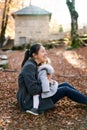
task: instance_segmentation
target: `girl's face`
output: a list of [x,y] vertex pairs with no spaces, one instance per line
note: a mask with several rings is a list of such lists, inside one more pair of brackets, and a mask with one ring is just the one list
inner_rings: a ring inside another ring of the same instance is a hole
[[41,63],[46,62],[47,58],[47,53],[44,47],[42,46],[41,46],[38,52],[38,54],[33,54],[33,56],[35,60],[38,64]]

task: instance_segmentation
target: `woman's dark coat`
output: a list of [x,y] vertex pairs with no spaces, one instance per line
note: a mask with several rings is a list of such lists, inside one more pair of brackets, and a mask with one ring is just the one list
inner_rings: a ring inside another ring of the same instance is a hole
[[[27,61],[21,70],[21,71],[18,78],[18,83],[19,89],[18,87],[17,97],[18,103],[22,111],[25,111],[31,109],[33,106],[33,95],[39,94],[39,95],[41,94],[42,90],[40,81],[38,79],[37,73],[38,75],[37,68],[37,63],[32,59],[31,59]],[[51,99],[51,98],[42,99],[40,95],[40,97],[39,111],[44,111],[54,107],[54,103],[53,102]]]

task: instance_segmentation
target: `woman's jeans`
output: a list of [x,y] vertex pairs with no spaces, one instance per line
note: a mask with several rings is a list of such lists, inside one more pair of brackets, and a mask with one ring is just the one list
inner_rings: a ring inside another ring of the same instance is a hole
[[72,100],[73,101],[84,104],[87,104],[87,95],[82,94],[79,90],[76,89],[68,83],[67,82],[63,82],[65,83],[62,83],[58,85],[58,89],[55,95],[53,96],[52,97],[53,102],[55,103],[61,99],[66,96]]

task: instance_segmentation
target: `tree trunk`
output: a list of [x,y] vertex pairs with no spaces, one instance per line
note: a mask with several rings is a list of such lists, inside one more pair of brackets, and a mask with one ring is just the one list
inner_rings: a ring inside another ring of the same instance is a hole
[[78,14],[76,10],[75,9],[75,0],[69,1],[71,0],[66,0],[66,3],[68,7],[71,17],[71,46],[73,47],[77,47],[79,43],[78,44],[79,40],[78,42],[79,39],[78,34]]
[[9,6],[11,2],[11,0],[7,1],[9,0],[5,0],[4,10],[3,11],[2,24],[1,28],[0,41],[0,48],[2,48],[4,40],[5,40],[5,33],[8,21],[8,17],[9,17],[8,13],[9,13],[10,6]]

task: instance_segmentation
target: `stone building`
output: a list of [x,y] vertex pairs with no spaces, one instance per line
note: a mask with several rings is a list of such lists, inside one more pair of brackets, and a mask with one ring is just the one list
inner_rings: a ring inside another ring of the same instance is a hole
[[51,17],[51,13],[45,10],[35,6],[29,5],[31,6],[28,6],[20,10],[19,10],[13,14],[13,15],[15,19],[15,39],[14,44],[15,46],[20,45],[27,44],[31,42],[32,41],[39,41],[48,40],[49,38],[49,22]]

